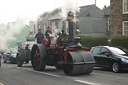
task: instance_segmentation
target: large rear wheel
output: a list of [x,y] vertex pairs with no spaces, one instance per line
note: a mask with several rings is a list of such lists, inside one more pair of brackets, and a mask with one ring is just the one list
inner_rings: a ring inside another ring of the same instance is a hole
[[36,44],[32,47],[31,58],[31,62],[34,70],[40,71],[45,69],[47,61],[45,58],[46,54],[46,50],[44,46],[45,45],[40,44]]

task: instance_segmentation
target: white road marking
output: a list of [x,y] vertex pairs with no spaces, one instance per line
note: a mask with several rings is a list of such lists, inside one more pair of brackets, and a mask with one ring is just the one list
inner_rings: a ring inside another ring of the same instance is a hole
[[90,82],[79,80],[73,80],[77,82],[86,84],[91,85],[101,85],[99,84],[95,84]]
[[29,70],[37,73],[39,73],[51,76],[55,77],[59,77],[60,79],[61,76],[56,75],[44,72],[35,71],[33,70]]
[[[25,69],[29,71],[38,73],[47,75],[60,78],[61,76],[56,75],[44,72],[36,71],[32,69],[28,68],[23,68],[21,69]],[[74,80],[74,81],[85,84],[92,85],[101,85],[99,84],[93,83],[81,80]],[[22,68],[20,67],[16,67],[20,69]]]
[[0,83],[0,85],[5,85],[1,83]]
[[[43,74],[55,77],[59,77],[60,79],[61,76],[56,75],[44,72],[36,71],[35,71],[31,69],[21,68],[24,69],[34,72]],[[20,67],[19,66],[19,68],[20,68]]]

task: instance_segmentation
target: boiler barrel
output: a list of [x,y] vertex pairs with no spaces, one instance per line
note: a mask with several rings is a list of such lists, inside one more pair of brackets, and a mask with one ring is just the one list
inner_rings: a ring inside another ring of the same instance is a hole
[[94,69],[94,65],[95,61],[93,55],[88,51],[71,51],[73,52],[68,52],[67,58],[67,62],[69,63],[65,64],[62,64],[63,70],[66,75],[76,75],[83,74],[87,74],[91,73]]

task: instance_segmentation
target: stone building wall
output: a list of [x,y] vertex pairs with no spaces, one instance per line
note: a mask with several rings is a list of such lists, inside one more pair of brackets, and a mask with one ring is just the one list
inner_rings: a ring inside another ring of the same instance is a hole
[[113,35],[111,36],[116,35],[122,35],[122,17],[123,19],[122,12],[122,6],[123,8],[122,4],[122,0],[109,0],[111,1],[110,4],[110,10],[111,8],[110,12],[111,26],[110,35]]

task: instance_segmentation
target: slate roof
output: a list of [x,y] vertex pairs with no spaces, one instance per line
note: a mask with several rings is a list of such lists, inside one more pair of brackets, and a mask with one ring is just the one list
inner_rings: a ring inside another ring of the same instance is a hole
[[103,12],[106,14],[104,15],[110,16],[110,6],[108,6],[108,7],[103,9]]
[[[83,6],[80,7],[80,11],[76,13],[76,16],[79,16],[84,13],[90,9],[94,6],[95,6],[94,3],[93,5],[89,5]],[[51,20],[58,19],[62,19],[63,17],[61,14],[59,8],[57,12],[52,11],[55,13],[58,13],[56,14],[53,16],[52,15],[54,14],[51,14],[52,17],[48,19]]]
[[50,18],[48,19],[51,20],[62,19],[63,17],[60,12],[56,14]]
[[94,5],[90,5],[82,6],[80,7],[80,11],[75,14],[78,16],[82,14],[82,13],[88,10],[93,6],[95,5],[93,4]]

